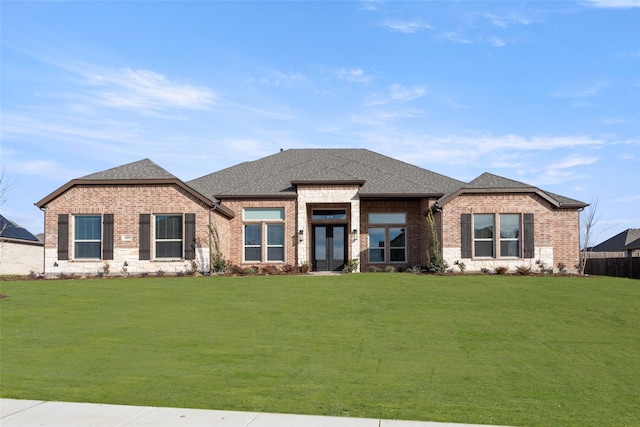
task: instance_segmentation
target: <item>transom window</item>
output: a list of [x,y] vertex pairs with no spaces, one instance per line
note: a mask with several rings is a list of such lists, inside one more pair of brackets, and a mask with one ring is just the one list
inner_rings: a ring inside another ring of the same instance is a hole
[[[267,262],[284,262],[284,208],[247,208],[243,210],[243,217],[245,221],[244,228],[244,262],[262,262],[264,259]],[[262,237],[266,235],[266,240]]]
[[347,218],[346,210],[313,210],[312,220],[327,220],[331,221],[340,220],[346,220]]
[[[388,226],[379,227],[368,227],[369,247],[369,262],[374,263],[397,262],[399,263],[406,262],[406,228],[403,226]],[[368,217],[369,224],[382,225],[388,224],[399,225],[404,225],[406,222],[406,213],[370,213]]]
[[182,215],[167,214],[165,215],[155,215],[155,258],[162,258],[177,259],[182,258],[183,248],[183,220]]
[[77,259],[101,259],[102,228],[102,219],[101,215],[78,215],[74,217],[74,257]]

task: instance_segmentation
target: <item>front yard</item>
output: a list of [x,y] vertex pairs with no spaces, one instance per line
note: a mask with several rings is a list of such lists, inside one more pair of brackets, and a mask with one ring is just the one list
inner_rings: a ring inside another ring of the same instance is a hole
[[528,426],[568,426],[637,425],[640,415],[640,281],[602,277],[438,276],[363,273],[332,276],[207,277],[17,281],[0,281],[0,326],[0,396],[10,398],[278,412]]

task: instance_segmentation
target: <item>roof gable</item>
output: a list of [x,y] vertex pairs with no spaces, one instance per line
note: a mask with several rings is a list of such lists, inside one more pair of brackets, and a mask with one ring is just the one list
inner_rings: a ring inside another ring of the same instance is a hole
[[169,180],[178,178],[147,158],[139,161],[134,162],[92,174],[79,178],[81,180]]
[[582,208],[588,206],[588,204],[566,197],[542,190],[534,186],[521,182],[486,172],[473,180],[452,192],[444,195],[437,201],[437,205],[441,207],[462,194],[477,193],[533,193],[538,195],[547,201],[556,208],[571,209]]
[[464,184],[459,181],[365,149],[291,149],[255,161],[243,163],[188,182],[192,186],[202,193],[219,198],[232,197],[288,196],[295,197],[295,183],[356,183],[361,186],[360,197],[393,196],[430,196],[437,197]]

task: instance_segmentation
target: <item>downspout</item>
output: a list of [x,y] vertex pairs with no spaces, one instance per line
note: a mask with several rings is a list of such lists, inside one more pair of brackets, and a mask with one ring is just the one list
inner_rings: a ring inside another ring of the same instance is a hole
[[42,269],[42,274],[45,275],[46,269],[46,244],[47,238],[46,240],[47,235],[46,222],[46,207],[39,207],[40,211],[44,213],[43,222],[43,240]]

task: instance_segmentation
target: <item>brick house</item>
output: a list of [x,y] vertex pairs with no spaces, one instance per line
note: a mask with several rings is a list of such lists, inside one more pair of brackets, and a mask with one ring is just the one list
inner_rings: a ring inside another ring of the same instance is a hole
[[426,216],[431,211],[437,226],[442,254],[451,267],[456,261],[465,263],[468,271],[505,266],[534,265],[539,259],[551,267],[563,262],[570,269],[579,262],[579,212],[586,204],[516,181],[486,173],[468,184],[365,149],[292,149],[250,162],[246,162],[190,181],[184,182],[147,159],[72,180],[35,204],[45,212],[45,274],[97,274],[108,262],[110,273],[179,272],[190,269],[194,262],[201,271],[210,271],[210,255],[216,245],[226,260],[240,266],[311,264],[314,271],[341,271],[348,260],[358,259],[361,271],[392,266],[398,268],[426,264],[428,235]]

